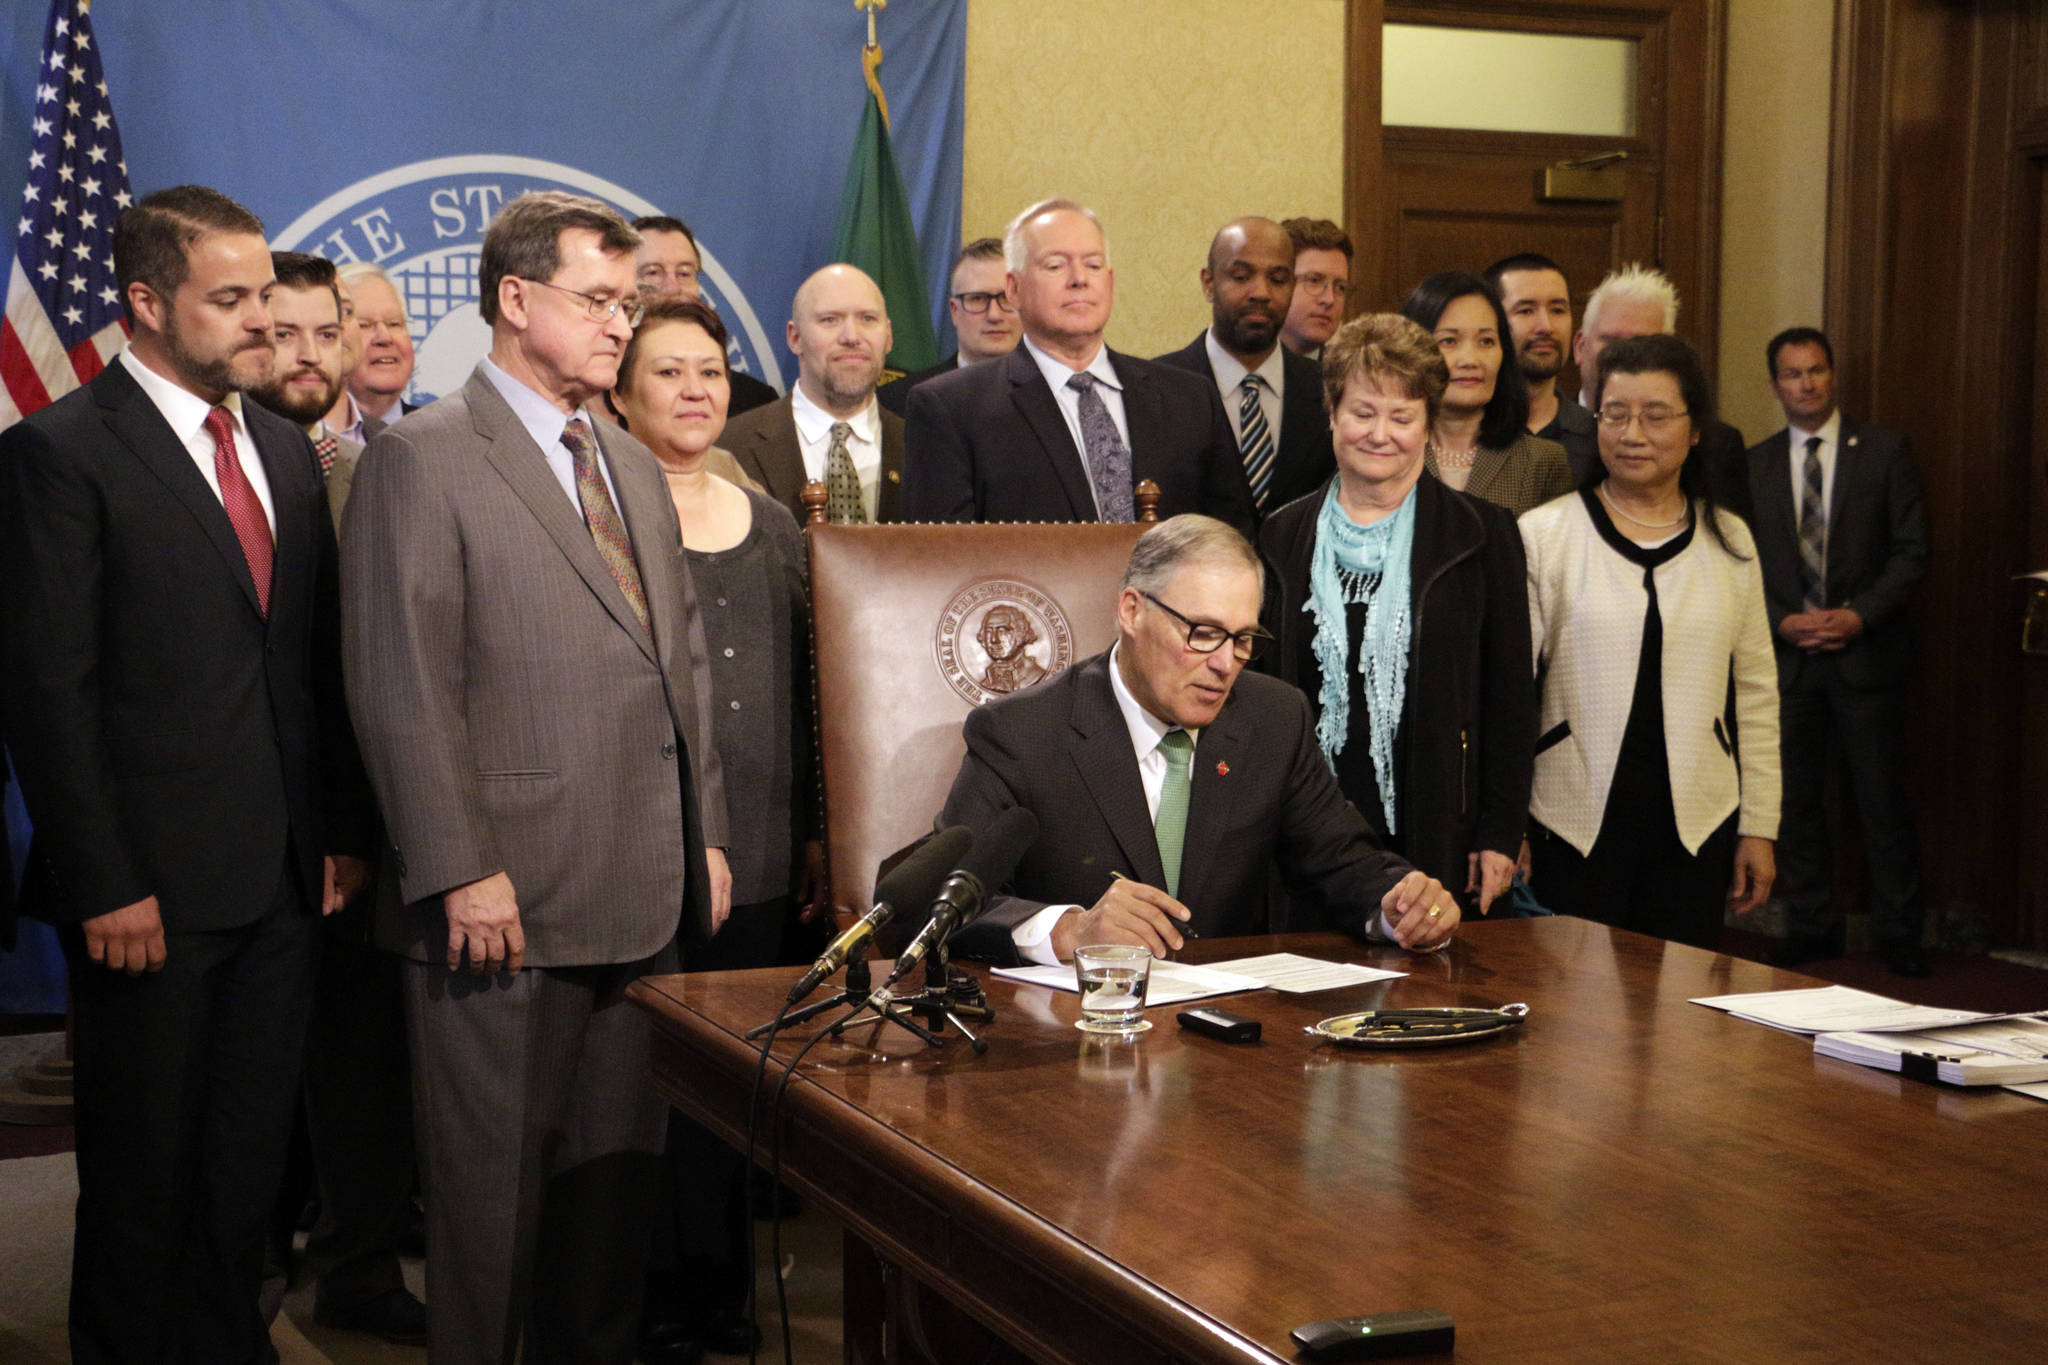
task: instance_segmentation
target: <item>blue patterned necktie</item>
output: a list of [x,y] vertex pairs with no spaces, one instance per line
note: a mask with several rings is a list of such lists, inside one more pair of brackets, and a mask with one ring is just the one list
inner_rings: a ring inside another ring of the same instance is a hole
[[1825,563],[1827,528],[1822,494],[1823,478],[1819,455],[1821,437],[1808,437],[1805,447],[1799,529],[1802,586],[1805,610],[1821,610],[1825,605]]
[[1266,508],[1276,460],[1274,439],[1260,401],[1261,379],[1248,373],[1242,383],[1239,422],[1241,454],[1256,505],[1261,509]]
[[1132,523],[1135,516],[1130,453],[1099,393],[1095,392],[1096,377],[1083,371],[1070,376],[1066,385],[1078,393],[1078,408],[1085,449],[1085,457],[1101,521]]

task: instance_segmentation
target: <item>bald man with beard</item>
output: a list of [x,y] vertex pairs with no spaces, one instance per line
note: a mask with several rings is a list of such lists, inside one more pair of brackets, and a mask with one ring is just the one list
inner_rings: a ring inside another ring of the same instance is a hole
[[1247,216],[1225,225],[1215,235],[1199,279],[1213,315],[1210,327],[1182,349],[1155,357],[1158,361],[1203,376],[1215,384],[1237,440],[1260,517],[1320,488],[1335,473],[1334,457],[1319,365],[1279,344],[1294,294],[1294,243],[1286,229],[1272,219]]
[[798,382],[778,401],[732,419],[721,443],[768,494],[785,503],[801,524],[807,515],[799,497],[806,481],[817,480],[828,485],[828,514],[834,522],[901,522],[904,420],[881,407],[874,396],[893,337],[884,299],[874,281],[852,265],[832,264],[807,277],[796,293],[785,335],[799,368]]

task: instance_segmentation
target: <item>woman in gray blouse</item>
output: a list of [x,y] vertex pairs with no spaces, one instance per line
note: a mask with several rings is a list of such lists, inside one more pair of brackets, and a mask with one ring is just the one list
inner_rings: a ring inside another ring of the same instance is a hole
[[[799,899],[808,889],[814,803],[805,545],[793,517],[778,501],[729,482],[709,469],[728,412],[727,335],[715,313],[698,301],[652,301],[623,356],[612,402],[623,424],[661,460],[676,511],[710,656],[715,741],[726,776],[733,896],[732,914],[710,943],[685,948],[686,971],[767,967],[784,961]],[[689,1342],[744,1354],[757,1334],[744,1312],[748,1280],[742,1158],[695,1124],[673,1120],[669,1150],[678,1188],[672,1258],[659,1246],[650,1285],[646,1358],[687,1358]]]

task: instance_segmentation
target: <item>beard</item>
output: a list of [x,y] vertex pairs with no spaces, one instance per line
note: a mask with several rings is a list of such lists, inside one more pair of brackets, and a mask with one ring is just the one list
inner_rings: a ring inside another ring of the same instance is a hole
[[327,381],[319,391],[296,390],[287,382],[294,376],[248,389],[249,395],[263,406],[302,427],[309,427],[331,410],[338,399],[343,387],[340,378],[322,375]]
[[1562,347],[1555,347],[1550,357],[1532,356],[1526,349],[1518,351],[1517,357],[1524,379],[1536,382],[1555,378],[1563,370],[1564,352]]
[[[167,310],[162,333],[166,354],[181,380],[190,388],[204,392],[249,392],[264,383],[269,370],[268,358],[275,355],[275,347],[268,340],[251,340],[222,355],[202,356],[186,348],[173,310]],[[236,361],[249,351],[262,352],[267,362],[257,374],[246,374],[236,368]]]
[[1282,315],[1269,312],[1245,310],[1217,316],[1214,320],[1217,340],[1226,350],[1243,353],[1262,351],[1271,347],[1279,335]]

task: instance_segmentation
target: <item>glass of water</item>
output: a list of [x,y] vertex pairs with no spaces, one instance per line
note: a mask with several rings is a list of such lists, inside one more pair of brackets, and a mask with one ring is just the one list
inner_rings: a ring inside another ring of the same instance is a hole
[[1131,945],[1091,945],[1077,947],[1074,958],[1082,1016],[1076,1027],[1090,1033],[1129,1035],[1148,1030],[1153,1026],[1143,1017],[1153,956],[1147,948]]

